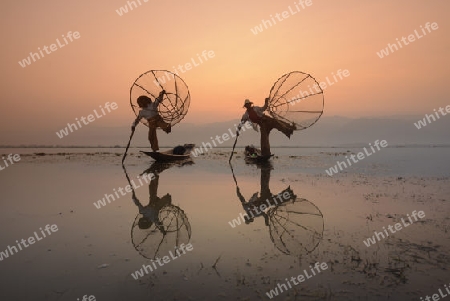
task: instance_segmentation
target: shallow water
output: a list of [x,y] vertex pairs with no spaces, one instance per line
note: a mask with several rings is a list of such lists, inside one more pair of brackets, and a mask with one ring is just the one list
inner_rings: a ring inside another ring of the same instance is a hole
[[[365,173],[381,175],[437,176],[450,176],[450,147],[446,146],[437,147],[425,146],[411,146],[401,147],[397,146],[382,148],[373,152],[367,147],[371,155],[339,172],[358,173]],[[339,161],[346,161],[345,155],[363,153],[363,147],[328,147],[316,148],[312,147],[298,148],[275,148],[271,149],[275,156],[287,160],[275,160],[276,168],[289,173],[294,167],[296,172],[318,174],[325,174],[325,170],[335,165]],[[0,154],[4,156],[8,154],[22,154],[29,156],[36,154],[45,154],[49,155],[68,154],[88,155],[99,156],[113,154],[121,157],[124,152],[124,148],[0,148]],[[229,157],[232,148],[216,148],[205,153],[206,157],[211,157],[211,153],[220,158]],[[137,156],[142,148],[130,148],[129,154]],[[237,148],[237,158],[243,148]],[[295,160],[295,164],[289,164]]]
[[[251,300],[268,299],[266,292],[309,269],[309,265],[325,262],[328,268],[302,283],[282,293],[275,299],[304,300],[363,300],[410,299],[431,294],[448,281],[450,241],[448,211],[449,179],[438,170],[434,175],[427,176],[425,169],[418,169],[411,175],[404,169],[394,167],[404,164],[396,158],[380,163],[368,162],[366,167],[351,168],[333,177],[326,176],[323,169],[339,157],[340,150],[294,150],[299,155],[292,155],[292,149],[279,149],[271,168],[244,164],[238,152],[233,160],[233,171],[228,163],[229,150],[217,150],[195,159],[193,164],[162,166],[152,165],[152,160],[132,151],[125,162],[126,175],[120,164],[120,151],[95,156],[75,153],[48,156],[23,156],[22,161],[0,172],[1,210],[1,252],[22,238],[27,238],[47,224],[57,224],[58,231],[0,262],[1,300],[75,300],[85,295],[94,295],[99,300],[208,300],[215,298],[226,300]],[[245,213],[241,198],[247,202],[253,197],[253,204],[259,207],[270,194],[276,195],[281,192],[289,192],[290,199],[278,206],[272,200],[263,214],[249,223],[233,227],[228,223]],[[366,247],[362,241],[415,210],[426,212],[426,217],[371,247]],[[93,203],[129,184],[126,176],[133,180],[148,168],[158,178],[135,189],[135,201],[129,192],[99,210]],[[154,256],[164,257],[180,243],[189,244],[194,248],[135,281],[131,274],[149,264]],[[138,201],[149,216],[155,212],[160,221],[154,220],[148,229],[141,229],[135,222],[140,219]],[[409,150],[397,156],[404,158]]]

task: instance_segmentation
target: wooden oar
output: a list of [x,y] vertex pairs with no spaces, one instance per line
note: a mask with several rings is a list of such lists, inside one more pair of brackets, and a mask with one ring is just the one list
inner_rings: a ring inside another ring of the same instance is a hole
[[236,137],[235,141],[233,145],[232,152],[229,159],[229,163],[230,163],[233,156],[235,147],[239,136],[239,132],[240,128],[238,126],[238,130],[236,132]]
[[126,150],[122,159],[122,166],[126,157],[127,153],[128,150],[133,136],[135,131],[135,126],[132,130],[129,140],[128,144],[127,145]]

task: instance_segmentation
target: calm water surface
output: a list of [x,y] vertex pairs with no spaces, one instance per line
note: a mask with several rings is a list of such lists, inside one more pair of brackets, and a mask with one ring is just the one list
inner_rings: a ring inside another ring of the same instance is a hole
[[[153,164],[150,158],[136,156],[136,150],[127,158],[125,171],[120,165],[120,157],[114,155],[105,160],[99,155],[78,159],[62,160],[52,163],[53,157],[44,162],[28,160],[0,172],[1,204],[1,251],[16,244],[15,240],[26,239],[46,224],[57,224],[59,231],[1,261],[1,283],[0,296],[2,300],[75,300],[85,295],[95,295],[98,300],[208,300],[215,298],[226,300],[251,300],[268,299],[266,292],[286,282],[286,278],[296,277],[316,262],[326,262],[329,268],[300,285],[282,293],[279,299],[334,300],[385,300],[389,294],[400,298],[411,295],[418,296],[446,275],[439,266],[450,267],[450,261],[445,252],[449,239],[441,232],[432,237],[427,249],[410,244],[403,246],[384,244],[368,249],[361,243],[369,234],[366,217],[376,213],[373,205],[351,191],[351,186],[322,185],[317,175],[325,176],[323,171],[351,149],[276,149],[277,159],[269,166],[245,165],[238,153],[233,160],[232,170],[228,162],[229,149],[223,149],[185,164],[169,165]],[[386,149],[340,175],[335,179],[366,170],[375,175],[448,175],[448,154],[448,149]],[[191,244],[192,249],[137,280],[131,275],[156,257],[163,258],[182,244]],[[138,184],[137,177],[145,172],[156,175],[152,181],[138,186],[131,193],[124,190],[131,180]],[[104,198],[106,194],[116,197],[114,201],[99,209],[92,204]],[[386,204],[385,208],[402,207],[401,212],[420,208],[415,204]],[[400,247],[416,250],[408,257],[395,260]],[[96,152],[122,153],[117,149],[84,149],[81,153]],[[43,149],[28,152],[64,153],[72,151]],[[274,202],[274,195],[287,195],[283,202]],[[22,150],[2,149],[3,153],[27,153]],[[409,237],[421,237],[421,233],[409,232]],[[424,257],[431,252],[432,257],[423,261],[415,257]],[[384,221],[377,228],[387,225]]]

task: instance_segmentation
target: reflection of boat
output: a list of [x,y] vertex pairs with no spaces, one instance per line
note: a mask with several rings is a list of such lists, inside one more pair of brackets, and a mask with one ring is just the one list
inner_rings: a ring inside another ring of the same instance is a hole
[[175,166],[180,167],[182,167],[186,165],[190,165],[194,164],[194,162],[190,157],[188,158],[189,159],[170,162],[153,162],[150,167],[141,173],[141,175],[146,174],[151,174],[158,175],[164,171],[165,170]]
[[151,152],[141,151],[141,153],[143,153],[151,157],[157,161],[158,162],[166,162],[184,160],[190,158],[190,154],[192,149],[195,145],[196,144],[185,144],[182,146],[178,146],[174,148],[167,151],[161,152]]
[[[133,188],[132,197],[135,205],[140,209],[134,221],[131,230],[131,240],[136,250],[144,257],[148,259],[155,259],[166,255],[180,245],[189,243],[191,235],[191,228],[187,216],[181,208],[172,204],[172,196],[168,193],[162,196],[158,196],[158,191],[160,173],[176,164],[154,162],[144,173],[153,173],[152,179],[149,185],[149,203],[145,206],[139,201]],[[128,181],[130,184],[130,179],[124,166],[123,167]]]
[[255,163],[263,163],[268,161],[273,155],[262,156],[261,154],[261,150],[252,145],[250,146],[246,146],[244,152],[245,159],[246,163],[250,164]]
[[286,254],[298,256],[312,252],[319,244],[323,237],[324,224],[322,212],[312,203],[305,199],[297,197],[289,186],[277,194],[273,194],[270,190],[269,184],[270,180],[271,164],[269,162],[258,166],[261,168],[260,191],[253,194],[247,202],[243,195],[242,195],[232,168],[231,169],[236,185],[236,193],[246,214],[244,218],[246,224],[252,223],[256,217],[264,217],[265,223],[269,228],[270,238],[277,249]]

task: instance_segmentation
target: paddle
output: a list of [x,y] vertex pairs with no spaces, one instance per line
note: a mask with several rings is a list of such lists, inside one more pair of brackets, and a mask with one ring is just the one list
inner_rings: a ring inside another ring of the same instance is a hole
[[135,127],[133,127],[132,130],[129,140],[128,144],[127,145],[126,150],[122,159],[122,166],[126,157],[127,153],[128,150],[133,136],[135,131]]
[[236,144],[239,136],[240,126],[238,126],[236,133],[236,137],[235,141],[233,145],[232,152],[229,159],[229,163],[230,163],[233,156]]

